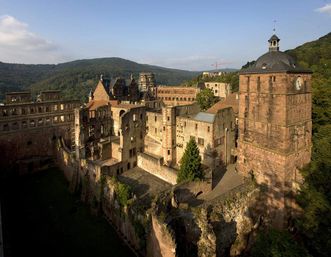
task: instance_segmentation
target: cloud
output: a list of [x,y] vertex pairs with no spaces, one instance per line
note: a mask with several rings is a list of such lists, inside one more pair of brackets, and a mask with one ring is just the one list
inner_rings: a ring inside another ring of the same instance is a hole
[[63,56],[61,56],[60,50],[58,46],[52,42],[43,38],[40,36],[30,31],[28,24],[20,21],[13,17],[8,15],[3,15],[5,16],[0,16],[0,53],[1,51],[0,61],[6,62],[27,63],[53,63],[58,62],[63,60]]
[[324,6],[320,8],[316,9],[317,12],[324,13],[331,15],[331,3],[329,3]]

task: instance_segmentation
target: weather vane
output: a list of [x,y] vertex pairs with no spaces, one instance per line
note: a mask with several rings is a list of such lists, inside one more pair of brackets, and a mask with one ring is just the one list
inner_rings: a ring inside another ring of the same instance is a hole
[[276,26],[277,20],[273,20],[274,24],[273,32],[274,31],[275,33],[276,29]]

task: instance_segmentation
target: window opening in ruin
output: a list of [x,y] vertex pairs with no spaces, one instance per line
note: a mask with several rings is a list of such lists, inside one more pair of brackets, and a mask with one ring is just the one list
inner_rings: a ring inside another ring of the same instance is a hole
[[168,155],[170,155],[170,150],[166,151],[168,152]]
[[195,124],[195,130],[199,129],[198,128],[198,124]]
[[127,169],[128,171],[131,167],[130,163],[128,163],[127,165]]
[[208,126],[207,129],[208,132],[210,132],[210,126]]
[[198,145],[202,145],[203,147],[204,143],[204,139],[202,138],[198,138]]

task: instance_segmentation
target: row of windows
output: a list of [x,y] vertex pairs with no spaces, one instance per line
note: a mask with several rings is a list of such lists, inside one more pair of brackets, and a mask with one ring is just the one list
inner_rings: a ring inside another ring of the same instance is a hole
[[172,100],[187,101],[195,101],[195,98],[194,97],[190,98],[182,97],[158,97],[159,100],[167,100],[171,101]]
[[33,114],[40,113],[51,112],[56,111],[71,110],[75,106],[72,104],[56,104],[54,105],[39,106],[23,107],[15,107],[3,109],[0,113],[1,116],[21,115]]
[[31,119],[27,121],[15,122],[10,123],[6,123],[2,125],[2,131],[18,130],[19,129],[31,128],[54,124],[66,122],[73,121],[73,115],[63,115],[59,116],[55,116],[51,118],[50,117],[44,118],[35,119]]

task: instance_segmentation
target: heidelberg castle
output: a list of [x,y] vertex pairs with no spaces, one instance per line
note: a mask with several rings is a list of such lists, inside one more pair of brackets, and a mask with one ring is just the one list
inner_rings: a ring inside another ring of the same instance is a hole
[[47,166],[57,158],[61,158],[64,162],[61,168],[65,169],[69,162],[68,157],[59,152],[59,148],[64,149],[69,154],[74,154],[76,166],[80,174],[91,174],[91,178],[98,179],[102,173],[108,176],[116,176],[128,170],[138,167],[155,176],[171,184],[176,184],[178,168],[187,143],[192,137],[197,142],[204,167],[209,167],[215,175],[224,165],[235,164],[237,172],[245,177],[253,177],[259,185],[264,185],[269,214],[275,226],[283,226],[295,205],[291,197],[296,191],[301,181],[298,170],[310,162],[312,142],[311,99],[311,72],[298,66],[293,58],[279,50],[279,38],[274,35],[269,39],[269,51],[257,59],[253,65],[239,72],[240,78],[239,93],[232,93],[229,84],[209,82],[204,86],[212,89],[215,95],[220,97],[220,101],[205,112],[201,111],[195,99],[201,88],[156,86],[153,73],[141,73],[138,81],[120,78],[109,80],[101,77],[94,91],[90,93],[88,103],[82,105],[77,101],[62,100],[58,91],[42,91],[34,102],[29,92],[7,93],[4,104],[0,106],[0,145],[1,151],[0,162],[1,172],[9,171],[24,174]]

